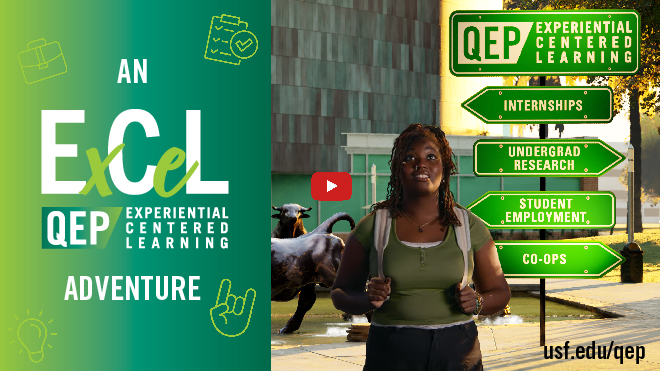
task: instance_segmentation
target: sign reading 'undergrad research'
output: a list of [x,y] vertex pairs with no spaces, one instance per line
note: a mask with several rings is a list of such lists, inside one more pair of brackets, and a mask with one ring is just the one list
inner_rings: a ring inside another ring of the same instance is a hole
[[455,11],[450,18],[450,72],[457,76],[523,75],[634,75],[639,69],[640,16],[635,10],[580,10],[576,11]]
[[520,139],[508,140],[486,139],[476,141],[473,147],[474,156],[473,169],[475,175],[482,176],[565,177],[599,177],[623,161],[626,157],[599,139]]

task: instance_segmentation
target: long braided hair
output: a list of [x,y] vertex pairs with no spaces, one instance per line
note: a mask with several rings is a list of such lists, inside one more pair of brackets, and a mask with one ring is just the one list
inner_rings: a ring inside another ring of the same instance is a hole
[[438,126],[415,124],[411,124],[395,139],[390,161],[391,174],[387,189],[387,196],[385,200],[374,205],[372,210],[387,209],[393,218],[400,214],[402,209],[403,191],[401,177],[405,155],[410,146],[417,140],[423,138],[428,138],[436,142],[439,148],[443,168],[442,181],[439,188],[439,198],[438,202],[439,220],[442,225],[461,225],[453,209],[456,204],[453,194],[449,187],[450,176],[456,174],[455,157],[443,131]]

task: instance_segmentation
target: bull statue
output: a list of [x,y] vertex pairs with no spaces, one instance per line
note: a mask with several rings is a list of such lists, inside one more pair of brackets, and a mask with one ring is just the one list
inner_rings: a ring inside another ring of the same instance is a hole
[[280,207],[271,206],[273,209],[279,213],[271,215],[273,219],[278,219],[278,222],[271,235],[272,238],[295,238],[307,233],[303,225],[302,219],[311,217],[304,212],[310,211],[313,207],[306,208],[296,204],[285,204]]
[[295,313],[278,333],[290,333],[299,329],[305,314],[311,309],[316,300],[315,287],[317,283],[327,287],[332,287],[340,262],[344,246],[343,240],[332,234],[332,226],[341,219],[349,222],[352,230],[355,226],[354,220],[346,213],[341,212],[334,215],[328,219],[311,232],[294,238],[271,238],[271,301],[290,301],[299,293],[298,305]]

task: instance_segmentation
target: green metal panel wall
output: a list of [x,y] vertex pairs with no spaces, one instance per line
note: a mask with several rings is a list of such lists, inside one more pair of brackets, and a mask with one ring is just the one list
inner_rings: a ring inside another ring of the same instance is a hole
[[456,178],[455,176],[450,178],[450,190],[453,194],[455,199],[458,197],[457,176]]
[[459,174],[469,174],[473,175],[473,157],[471,156],[457,156],[458,160],[458,163],[456,164],[459,168]]
[[467,206],[472,202],[483,195],[485,193],[489,191],[500,191],[500,178],[479,178],[472,176],[468,177],[461,177],[460,182],[460,197],[459,204],[463,206]]
[[389,155],[369,155],[369,168],[372,164],[376,164],[377,173],[389,173],[390,171],[389,161],[391,156]]
[[366,156],[364,155],[355,154],[354,156],[353,154],[353,168],[352,173],[367,173],[368,171],[366,168],[366,164],[365,160]]

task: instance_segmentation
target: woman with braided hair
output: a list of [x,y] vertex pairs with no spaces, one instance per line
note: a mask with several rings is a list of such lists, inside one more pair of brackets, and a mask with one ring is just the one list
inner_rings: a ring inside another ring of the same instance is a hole
[[[372,212],[361,220],[348,238],[331,294],[334,305],[340,310],[353,314],[361,314],[374,309],[367,345],[367,352],[364,370],[483,370],[474,314],[494,314],[506,306],[510,298],[510,292],[502,271],[494,243],[483,221],[467,210],[470,247],[466,254],[468,270],[464,276],[465,259],[456,236],[467,229],[461,223],[456,211],[463,215],[465,209],[457,204],[449,187],[450,176],[456,174],[452,151],[440,127],[412,124],[395,141],[390,162],[391,174],[386,200],[374,205]],[[383,214],[391,216],[389,239],[380,259],[374,241],[374,233],[377,210],[388,210]],[[473,281],[476,287],[474,291],[465,281]],[[378,277],[379,267],[383,274]]]

